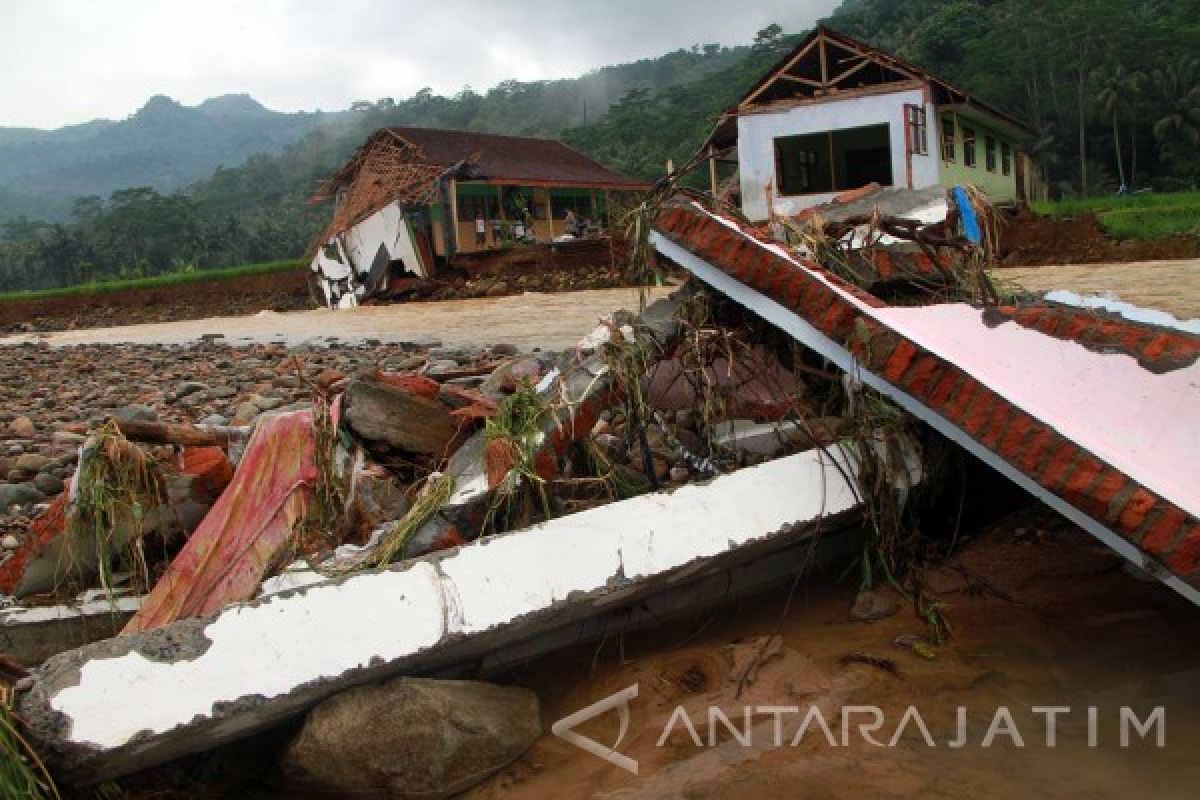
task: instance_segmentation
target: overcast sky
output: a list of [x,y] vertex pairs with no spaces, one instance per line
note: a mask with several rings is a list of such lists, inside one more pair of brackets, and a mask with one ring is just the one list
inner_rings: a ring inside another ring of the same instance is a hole
[[790,33],[805,28],[838,5],[838,0],[549,0],[420,0],[0,0],[0,126],[55,127],[100,117],[123,118],[137,109],[153,94],[166,94],[190,106],[217,94],[246,92],[274,110],[342,109],[357,99],[404,98],[426,85],[441,93],[453,93],[468,84],[480,91],[508,78],[526,80],[575,76],[599,66],[655,56],[699,42],[748,43],[756,31],[776,20]]

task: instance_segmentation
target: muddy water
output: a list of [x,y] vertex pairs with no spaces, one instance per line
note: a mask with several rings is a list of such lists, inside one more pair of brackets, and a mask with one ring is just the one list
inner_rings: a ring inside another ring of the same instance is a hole
[[[893,643],[898,635],[927,631],[909,608],[874,624],[849,621],[856,578],[802,584],[785,615],[782,596],[669,627],[544,660],[508,677],[540,692],[546,728],[555,720],[627,686],[638,684],[628,733],[618,750],[640,763],[636,777],[549,734],[515,764],[471,794],[475,798],[838,798],[1197,797],[1200,781],[1200,611],[1161,586],[1131,577],[1110,553],[1077,529],[1055,529],[1051,520],[1043,532],[1015,537],[1015,522],[999,526],[967,547],[951,564],[928,575],[955,635],[929,660]],[[1164,748],[1129,729],[1129,747],[1121,747],[1121,707],[1129,707],[1142,721],[1159,705],[1165,710]],[[739,690],[728,675],[761,649],[756,638],[778,633],[781,649],[760,666],[756,679]],[[853,711],[843,729],[840,714],[851,706],[877,706],[885,716],[872,746],[857,727],[873,718]],[[580,731],[607,745],[617,739],[617,715],[612,712],[580,727]],[[830,725],[833,747],[814,721],[797,747],[791,745],[803,712],[815,705]],[[716,718],[714,746],[709,746],[708,706],[719,706],[749,744],[743,744]],[[698,747],[677,717],[671,736],[658,745],[678,705],[686,709],[704,746]],[[1023,746],[1017,746],[1002,717],[988,748],[983,745],[1000,709],[1008,709]],[[1047,747],[1045,706],[1070,707],[1056,718],[1056,746]],[[893,747],[888,745],[910,705],[925,724],[934,747],[911,718]],[[802,713],[780,714],[782,746],[776,746],[773,706],[798,706]],[[1096,707],[1095,747],[1089,743],[1088,707]],[[747,738],[745,706],[752,707]],[[951,747],[965,732],[966,746]],[[967,714],[960,730],[959,707]]]
[[[441,342],[447,346],[477,346],[505,342],[524,348],[562,349],[572,346],[595,327],[599,318],[619,309],[638,310],[639,290],[624,288],[549,294],[532,293],[504,297],[363,307],[344,311],[317,310],[279,313],[267,311],[248,316],[216,318],[4,337],[0,337],[0,346],[38,340],[57,346],[104,343],[178,344],[195,342],[205,335],[221,334],[228,345],[277,341],[292,345],[328,342],[331,337],[344,342],[378,341]],[[648,302],[667,293],[670,289],[647,289]]]
[[1170,261],[1158,261],[1118,264],[1092,264],[1001,269],[994,272],[998,278],[1018,285],[1030,291],[1042,292],[1057,289],[1065,289],[1084,294],[1114,293],[1122,300],[1144,307],[1168,311],[1181,320],[1200,317],[1200,259]]

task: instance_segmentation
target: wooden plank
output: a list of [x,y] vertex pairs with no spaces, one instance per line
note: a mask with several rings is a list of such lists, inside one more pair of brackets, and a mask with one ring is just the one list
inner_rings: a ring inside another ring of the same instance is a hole
[[814,39],[806,45],[782,66],[761,86],[743,99],[739,104],[739,108],[746,108],[759,96],[774,84],[779,76],[791,70],[802,58],[808,54],[817,43],[819,37],[814,37]]
[[804,84],[816,88],[823,88],[820,82],[805,78],[788,74],[778,76],[779,79]]
[[832,79],[831,83],[836,85],[847,78],[873,63],[870,59],[865,56],[862,56],[863,60],[857,65],[846,70]]

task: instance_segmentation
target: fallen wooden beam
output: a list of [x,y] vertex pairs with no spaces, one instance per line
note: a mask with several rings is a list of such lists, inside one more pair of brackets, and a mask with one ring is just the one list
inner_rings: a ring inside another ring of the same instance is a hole
[[227,450],[233,444],[244,442],[249,436],[251,429],[247,427],[202,426],[185,423],[171,423],[154,421],[116,420],[116,425],[123,435],[131,441],[145,444],[174,445],[189,447],[217,446]]

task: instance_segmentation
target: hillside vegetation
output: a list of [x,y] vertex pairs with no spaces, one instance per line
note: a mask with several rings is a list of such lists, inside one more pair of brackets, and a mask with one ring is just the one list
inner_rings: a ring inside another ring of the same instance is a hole
[[[328,215],[328,209],[304,203],[316,182],[345,160],[369,132],[383,125],[405,124],[560,137],[618,170],[647,180],[660,176],[668,158],[681,165],[706,137],[718,115],[796,42],[798,35],[770,26],[743,47],[700,45],[655,59],[600,69],[579,79],[531,82],[506,81],[481,94],[468,88],[449,98],[424,90],[409,98],[358,102],[350,111],[328,116],[278,151],[210,164],[208,177],[175,192],[148,179],[117,191],[86,194],[71,203],[71,222],[48,221],[32,206],[0,223],[0,290],[54,287],[114,277],[147,276],[191,266],[202,269],[296,257]],[[1027,145],[1058,196],[1111,195],[1120,184],[1163,191],[1195,188],[1200,167],[1200,15],[1194,0],[845,0],[827,24],[904,56],[1030,122],[1037,132]],[[44,132],[0,128],[0,162],[7,148],[40,146]],[[52,135],[97,136],[125,123],[94,123],[102,128]],[[0,220],[12,188],[0,170]],[[264,137],[253,145],[268,150],[279,141]],[[1155,226],[1139,217],[1145,231]]]

